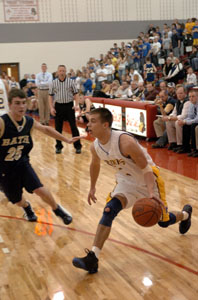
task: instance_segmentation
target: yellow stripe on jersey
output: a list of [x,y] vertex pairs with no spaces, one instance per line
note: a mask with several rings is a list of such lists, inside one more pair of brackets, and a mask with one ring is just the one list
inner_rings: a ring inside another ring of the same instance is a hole
[[165,206],[165,208],[163,208],[162,219],[161,221],[164,222],[169,221],[170,217],[169,219],[168,206],[166,199],[165,188],[164,182],[161,176],[160,177],[160,172],[158,168],[156,166],[152,166],[152,168],[154,175],[155,175],[158,188],[160,196],[160,198],[164,204]]
[[[112,198],[111,196],[111,192],[110,192],[107,197],[106,199],[106,203],[110,202]],[[117,184],[117,180],[116,183],[116,184],[112,192],[115,190]]]
[[110,202],[112,198],[111,195],[111,193],[109,193],[106,199],[106,203]]

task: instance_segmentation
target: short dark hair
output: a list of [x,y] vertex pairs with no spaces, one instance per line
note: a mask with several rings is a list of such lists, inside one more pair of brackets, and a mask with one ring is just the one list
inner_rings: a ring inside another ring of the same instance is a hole
[[66,70],[66,66],[62,64],[61,64],[57,66],[59,67],[57,68],[64,67]]
[[100,108],[95,109],[90,112],[90,115],[97,114],[101,115],[100,116],[100,119],[102,123],[108,122],[110,128],[113,122],[113,116],[112,114],[108,109],[100,107]]
[[12,101],[12,99],[17,97],[21,99],[26,99],[26,95],[25,95],[24,91],[23,91],[19,89],[14,88],[9,92],[8,97],[8,101],[11,105]]
[[192,89],[190,90],[189,90],[188,94],[193,93],[195,93],[197,95],[198,94],[197,90],[193,89]]

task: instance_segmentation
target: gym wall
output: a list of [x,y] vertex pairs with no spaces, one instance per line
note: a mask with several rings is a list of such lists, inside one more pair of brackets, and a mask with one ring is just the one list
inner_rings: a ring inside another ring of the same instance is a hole
[[147,29],[149,24],[152,23],[161,27],[165,22],[169,24],[176,18],[182,21],[198,15],[198,0],[27,0],[22,2],[26,2],[35,7],[36,21],[25,21],[21,19],[15,20],[9,19],[13,4],[21,2],[15,0],[0,0],[0,49],[1,53],[0,58],[0,63],[16,62],[20,62],[20,74],[22,77],[24,73],[37,73],[40,69],[41,62],[46,62],[48,65],[48,70],[52,72],[56,70],[58,64],[64,64],[69,68],[81,68],[87,61],[90,56],[98,58],[100,53],[106,53],[109,48],[116,42],[120,43],[122,41],[128,42],[137,37],[138,33]]

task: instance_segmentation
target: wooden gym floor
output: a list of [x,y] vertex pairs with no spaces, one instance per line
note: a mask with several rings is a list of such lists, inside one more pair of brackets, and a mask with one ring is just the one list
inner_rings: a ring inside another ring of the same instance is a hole
[[[82,270],[74,268],[71,262],[74,256],[85,256],[84,248],[90,248],[93,240],[97,225],[102,213],[106,196],[112,189],[115,183],[113,170],[103,163],[97,187],[97,194],[98,202],[90,207],[87,203],[87,196],[89,189],[89,169],[90,155],[89,148],[90,140],[83,140],[82,155],[76,155],[72,145],[65,144],[63,153],[59,155],[54,154],[54,140],[35,131],[33,135],[34,139],[34,147],[31,154],[31,162],[44,185],[49,188],[59,203],[66,207],[73,214],[73,223],[66,227],[37,196],[25,193],[39,217],[39,223],[29,223],[23,219],[23,211],[19,208],[8,203],[3,194],[0,195],[0,300],[60,300],[67,299],[114,300],[118,299],[129,300],[194,300],[198,299],[198,219],[197,180],[180,174],[182,169],[185,169],[185,157],[180,155],[176,170],[172,162],[176,159],[166,150],[160,150],[162,154],[160,159],[160,152],[150,152],[156,163],[163,166],[161,173],[166,182],[167,198],[170,210],[180,210],[185,203],[190,203],[193,207],[192,227],[186,235],[182,236],[178,231],[178,224],[166,229],[161,228],[157,225],[151,228],[144,228],[136,225],[131,216],[131,209],[122,211],[115,221],[110,237],[100,255],[99,272],[93,275],[88,274]],[[193,164],[192,173],[196,175],[198,168],[198,159],[192,159]],[[143,143],[148,147],[150,151],[150,143]]]

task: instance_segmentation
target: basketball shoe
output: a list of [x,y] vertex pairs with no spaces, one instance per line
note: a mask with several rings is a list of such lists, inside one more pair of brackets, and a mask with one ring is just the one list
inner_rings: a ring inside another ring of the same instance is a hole
[[59,217],[63,220],[64,224],[69,225],[72,221],[72,217],[70,213],[64,208],[59,204],[58,205],[56,210],[54,210],[52,211],[56,214],[55,215]]
[[93,274],[97,272],[98,270],[98,259],[93,251],[91,251],[87,249],[85,249],[85,251],[87,254],[86,256],[81,258],[75,257],[72,262],[75,267],[83,269],[87,271],[91,274]]
[[28,206],[25,208],[23,208],[25,212],[24,217],[30,222],[35,222],[37,221],[37,217],[34,212],[29,202],[28,201]]
[[188,213],[189,215],[188,219],[185,220],[180,222],[179,227],[179,232],[182,234],[184,234],[190,229],[191,225],[191,220],[192,210],[192,206],[187,204],[183,207],[182,211],[184,211]]

